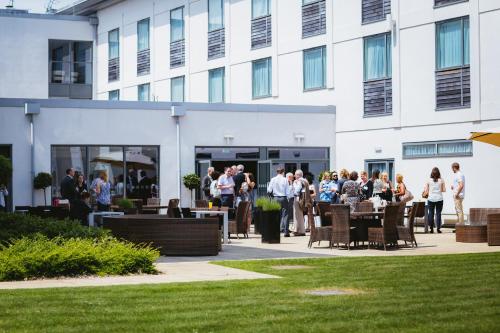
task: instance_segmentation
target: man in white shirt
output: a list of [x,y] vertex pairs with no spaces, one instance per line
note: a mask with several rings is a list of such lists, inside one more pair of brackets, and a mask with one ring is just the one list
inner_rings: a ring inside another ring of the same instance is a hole
[[222,206],[227,207],[233,208],[234,196],[234,190],[235,184],[232,178],[232,172],[230,167],[224,167],[224,174],[218,178],[218,183],[217,187],[221,190],[221,198]]
[[465,193],[465,179],[464,175],[460,172],[460,168],[459,163],[456,162],[452,164],[452,171],[454,172],[453,183],[451,186],[452,191],[454,200],[456,213],[458,218],[458,223],[464,223],[463,202],[464,197]]
[[286,178],[288,182],[288,191],[289,189],[288,198],[288,223],[290,223],[290,219],[293,223],[293,206],[295,197],[293,185],[294,181],[294,174],[290,172],[286,174]]
[[284,168],[278,167],[276,176],[272,178],[267,188],[267,192],[272,195],[275,200],[280,203],[281,207],[281,213],[280,215],[281,219],[281,223],[280,227],[282,232],[284,233],[284,237],[290,237],[288,218],[288,203],[289,185],[287,180],[284,176]]

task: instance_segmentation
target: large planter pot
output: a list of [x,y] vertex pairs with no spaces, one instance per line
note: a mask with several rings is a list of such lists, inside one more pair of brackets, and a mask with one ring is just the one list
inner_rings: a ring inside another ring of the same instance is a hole
[[261,232],[262,211],[263,210],[259,207],[256,207],[254,211],[253,219],[254,225],[254,233],[256,234],[260,234]]
[[280,211],[262,211],[261,214],[260,229],[262,236],[262,243],[280,243]]

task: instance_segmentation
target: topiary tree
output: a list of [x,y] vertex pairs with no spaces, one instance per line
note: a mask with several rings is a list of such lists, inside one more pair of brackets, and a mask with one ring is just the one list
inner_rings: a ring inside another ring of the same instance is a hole
[[194,173],[190,173],[192,174],[188,174],[183,177],[183,182],[184,186],[190,190],[191,194],[191,204],[193,200],[193,190],[199,188],[201,184],[201,180],[199,176]]
[[52,185],[52,177],[49,173],[41,172],[37,174],[37,175],[34,179],[34,188],[38,190],[39,189],[43,189],[44,193],[44,199],[45,205],[47,205],[46,200],[46,188]]
[[0,185],[4,185],[7,186],[10,181],[12,174],[12,165],[11,161],[7,158],[3,156],[0,155]]

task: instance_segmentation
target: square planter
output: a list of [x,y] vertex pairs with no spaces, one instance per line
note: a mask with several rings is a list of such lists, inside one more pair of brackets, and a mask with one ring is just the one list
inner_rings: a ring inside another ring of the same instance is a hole
[[260,227],[260,231],[262,235],[262,243],[280,243],[280,211],[262,211],[260,215],[261,215]]
[[262,214],[262,210],[260,207],[256,207],[254,211],[253,219],[254,225],[254,233],[257,234],[261,234],[261,228]]

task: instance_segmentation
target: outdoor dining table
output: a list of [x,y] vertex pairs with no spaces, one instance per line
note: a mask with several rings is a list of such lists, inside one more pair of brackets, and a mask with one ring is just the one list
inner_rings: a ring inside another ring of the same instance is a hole
[[193,208],[190,210],[196,214],[196,218],[201,218],[201,216],[207,214],[207,215],[214,214],[219,215],[223,215],[223,244],[227,244],[229,240],[228,235],[228,211],[226,210],[213,210],[205,209]]
[[168,209],[168,205],[143,205],[142,208],[142,210],[155,210],[157,212],[161,209]]
[[100,212],[91,212],[88,217],[88,223],[89,227],[94,227],[95,225],[95,216],[115,216],[124,215],[124,212],[123,212],[104,211]]
[[384,215],[384,212],[380,212],[352,212],[350,216],[351,216],[351,224],[355,229],[355,240],[365,242],[363,241],[368,241],[368,228],[373,227],[381,227],[382,223],[382,219]]

